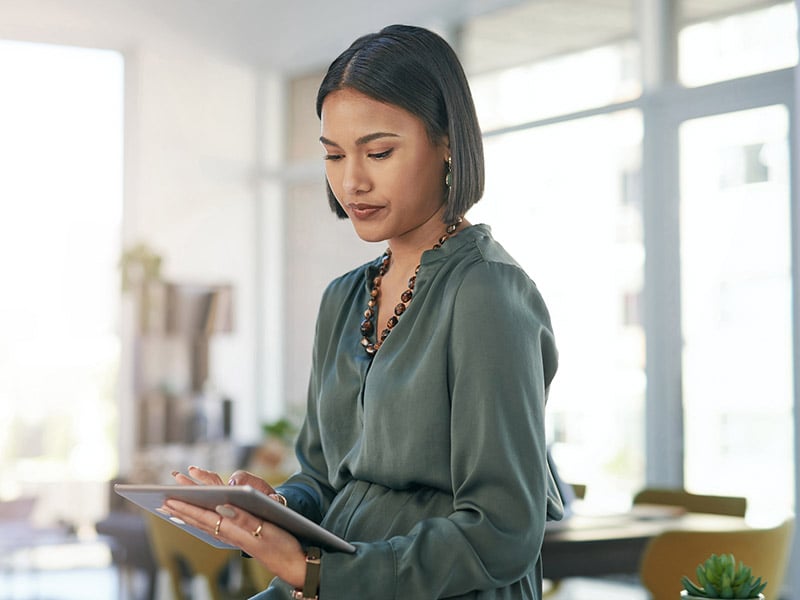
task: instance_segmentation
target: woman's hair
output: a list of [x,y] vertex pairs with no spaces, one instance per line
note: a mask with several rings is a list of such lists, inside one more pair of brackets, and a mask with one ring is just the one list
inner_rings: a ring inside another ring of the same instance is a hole
[[[451,178],[443,221],[453,223],[482,197],[484,184],[484,164],[482,139],[469,86],[462,67],[453,49],[438,35],[426,29],[402,25],[391,25],[378,32],[360,37],[331,64],[319,88],[316,106],[317,114],[321,117],[323,102],[329,93],[343,89],[352,89],[381,102],[397,106],[411,113],[422,121],[432,142],[437,143],[448,135],[452,163]],[[327,184],[328,199],[332,209],[341,219],[347,216]]]

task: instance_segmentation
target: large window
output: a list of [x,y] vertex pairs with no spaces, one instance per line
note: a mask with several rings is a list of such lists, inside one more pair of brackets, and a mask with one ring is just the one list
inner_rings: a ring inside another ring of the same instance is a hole
[[[791,443],[792,403],[791,339],[790,208],[788,169],[788,115],[785,106],[772,106],[688,121],[681,127],[681,251],[685,427],[685,472],[687,486],[698,491],[748,495],[751,508],[765,511],[789,510],[794,487]],[[758,472],[762,484],[741,489],[738,479],[742,472]]]
[[[591,3],[569,0],[560,3],[530,2],[476,19],[463,29],[462,49],[485,136],[488,174],[486,197],[470,213],[471,220],[489,222],[498,238],[536,279],[551,309],[562,361],[548,408],[549,437],[561,474],[568,480],[588,484],[589,499],[620,507],[644,484],[683,485],[696,492],[748,495],[754,512],[790,507],[793,499],[792,410],[793,389],[788,154],[789,100],[774,101],[775,93],[792,98],[792,78],[780,70],[797,64],[796,20],[794,3],[740,0],[664,2],[661,7],[673,10],[674,26],[659,20],[647,23],[638,2]],[[736,476],[746,466],[770,465],[770,484],[753,496],[752,486]],[[721,81],[744,108],[719,108]],[[684,446],[658,446],[665,432]],[[775,73],[766,87],[759,74]]]
[[[0,132],[0,270],[3,280],[0,300],[0,497],[40,493],[40,515],[64,519],[78,525],[89,523],[105,509],[104,484],[117,470],[116,378],[119,353],[117,326],[120,285],[118,271],[122,201],[123,62],[115,52],[0,41]],[[90,490],[66,482],[97,483]]]
[[[488,138],[486,144],[488,178],[486,196],[469,214],[471,221],[490,223],[495,236],[523,266],[540,288],[550,310],[559,349],[559,372],[551,390],[549,413],[554,454],[564,476],[589,484],[606,499],[631,492],[643,479],[642,412],[644,397],[644,339],[639,305],[644,259],[642,239],[639,179],[642,124],[638,111],[630,110],[545,126]],[[620,423],[631,423],[630,427],[616,427]]]

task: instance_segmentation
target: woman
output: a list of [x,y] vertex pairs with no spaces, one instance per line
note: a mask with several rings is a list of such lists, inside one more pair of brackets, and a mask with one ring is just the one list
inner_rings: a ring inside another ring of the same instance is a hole
[[[470,224],[463,216],[483,193],[483,157],[480,133],[466,78],[453,50],[438,36],[421,28],[395,25],[359,39],[332,63],[319,91],[317,105],[331,208],[342,218],[350,218],[358,235],[366,241],[387,241],[388,249],[381,257],[334,280],[325,291],[318,316],[306,418],[296,448],[301,470],[276,490],[249,473],[236,472],[230,482],[253,485],[356,545],[355,554],[329,552],[309,557],[293,536],[235,507],[220,506],[216,513],[171,500],[165,505],[174,515],[243,549],[279,577],[257,598],[388,599],[482,598],[535,599],[541,598],[541,547],[546,519],[561,517],[562,508],[547,464],[544,428],[545,401],[558,362],[547,310],[533,282],[492,237],[488,226]],[[190,474],[206,484],[221,484],[218,475],[192,467]]]

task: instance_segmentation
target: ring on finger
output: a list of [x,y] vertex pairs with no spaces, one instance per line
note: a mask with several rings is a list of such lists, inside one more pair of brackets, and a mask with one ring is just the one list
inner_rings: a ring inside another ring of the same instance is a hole
[[220,529],[221,524],[223,519],[221,516],[217,521],[215,525],[214,534],[215,537],[219,535]]
[[253,536],[257,538],[261,537],[261,531],[263,527],[264,522],[262,521],[258,526],[252,533]]

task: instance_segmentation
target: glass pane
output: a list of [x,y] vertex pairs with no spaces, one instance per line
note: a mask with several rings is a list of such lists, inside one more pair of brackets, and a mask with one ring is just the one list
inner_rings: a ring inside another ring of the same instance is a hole
[[[685,478],[688,489],[699,492],[748,496],[753,513],[769,514],[792,507],[793,485],[791,300],[788,129],[788,113],[784,106],[774,106],[688,121],[681,128],[681,267],[683,338],[683,385],[685,420]],[[759,485],[754,486],[745,474],[758,472]]]
[[634,99],[641,92],[638,80],[632,77],[635,47],[632,41],[593,49],[504,70],[471,77],[470,82],[481,127],[485,131],[610,104],[615,102]]
[[486,131],[637,98],[641,92],[639,77],[639,53],[635,30],[635,4],[628,0],[594,3],[583,0],[536,0],[522,2],[473,18],[465,25],[459,38],[459,48],[472,88],[482,128]]
[[[0,317],[0,497],[49,490],[49,497],[39,499],[51,519],[63,518],[74,523],[90,523],[105,511],[105,483],[117,470],[115,385],[120,351],[117,330],[120,283],[118,269],[122,204],[123,64],[117,52],[0,41],[0,132],[0,271],[3,275]],[[66,481],[97,482],[90,492],[76,498]]]
[[502,245],[519,261],[540,288],[551,311],[560,357],[560,368],[552,387],[548,410],[549,435],[560,474],[568,481],[588,484],[588,501],[598,498],[615,507],[624,507],[643,479],[644,338],[640,310],[644,257],[641,220],[640,174],[641,116],[637,111],[627,111],[491,137],[486,140],[487,174],[486,196],[469,212],[472,222],[487,222]]
[[725,80],[794,66],[798,61],[797,38],[797,18],[794,3],[786,3],[760,10],[739,14],[716,20],[702,22],[685,27],[680,32],[678,40],[679,56],[679,80],[687,86],[698,86]]

